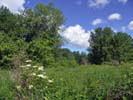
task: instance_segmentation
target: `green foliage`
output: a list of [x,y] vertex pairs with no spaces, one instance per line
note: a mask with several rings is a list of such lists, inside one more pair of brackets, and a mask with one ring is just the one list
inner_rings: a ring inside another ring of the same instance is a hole
[[8,66],[9,68],[9,65],[7,64],[11,63],[11,59],[15,52],[17,48],[13,41],[8,37],[6,37],[8,36],[2,33],[0,33],[0,66],[3,66],[7,67]]
[[48,47],[49,41],[48,40],[44,41],[45,40],[36,40],[34,41],[33,41],[30,43],[28,48],[27,49],[27,53],[29,54],[30,58],[38,62],[39,64],[39,62],[44,64],[42,65],[49,65],[53,63],[54,61],[54,59],[52,53],[53,47],[52,49],[49,45]]
[[128,61],[132,59],[133,57],[133,56],[129,56],[132,54],[132,41],[133,41],[131,37],[126,33],[124,33],[120,32],[116,33],[111,30],[111,28],[107,28],[109,27],[103,29],[101,28],[97,28],[94,33],[93,31],[91,34],[91,38],[89,42],[90,42],[90,48],[88,49],[90,53],[89,55],[90,57],[90,61],[95,64],[101,64],[105,62],[107,62],[118,61],[119,63]]
[[78,64],[83,65],[89,64],[88,57],[88,55],[86,53],[82,52],[81,53],[77,51],[78,52],[73,52],[73,53]]
[[12,87],[13,87],[13,83],[10,78],[9,75],[9,71],[1,70],[0,71],[0,100],[13,100],[15,95],[15,94]]
[[46,99],[47,95],[51,90],[52,87],[53,89],[53,83],[54,81],[50,78],[47,76],[47,74],[44,69],[44,66],[34,65],[31,60],[27,60],[25,64],[21,66],[20,67],[19,69],[21,70],[20,73],[18,80],[16,80],[15,85],[16,85],[15,88],[17,99],[21,99],[19,98],[26,100],[24,99],[29,100],[42,100]]
[[71,68],[75,68],[79,66],[79,64],[76,64],[78,63],[74,60],[75,59],[71,60],[64,59],[59,61],[53,66],[57,67],[61,67],[65,68],[63,67]]
[[113,49],[114,47],[113,52],[114,56],[113,59],[120,61],[118,62],[125,61],[129,61],[132,57],[133,59],[133,56],[130,56],[133,52],[130,51],[133,50],[132,46],[131,45],[133,44],[131,44],[133,40],[132,39],[130,36],[125,33],[118,32],[115,36],[114,34]]
[[[26,9],[22,13],[18,14],[13,14],[5,7],[0,7],[0,67],[5,68],[11,68],[10,73],[6,71],[0,70],[0,99],[9,99],[38,100],[103,100],[107,99],[120,100],[124,99],[131,100],[133,97],[133,91],[132,87],[133,81],[132,79],[133,75],[133,70],[132,65],[127,64],[127,65],[120,66],[117,68],[110,66],[105,65],[99,66],[93,65],[87,66],[88,62],[87,57],[93,64],[101,64],[107,62],[118,61],[119,63],[133,61],[133,38],[125,33],[118,32],[118,33],[113,32],[110,28],[98,28],[93,32],[91,33],[90,48],[88,57],[85,53],[73,52],[69,51],[71,50],[59,48],[61,46],[62,42],[58,33],[60,26],[64,23],[64,18],[61,11],[55,7],[52,3],[46,4],[37,4],[34,9]],[[25,60],[31,58],[25,64]],[[79,67],[79,64],[83,66]]]
[[128,100],[132,100],[133,96],[133,88],[132,90],[133,84],[133,79],[132,81],[133,73],[133,69],[132,64],[128,64],[121,65],[118,67],[111,66],[107,65],[97,65],[83,66],[74,68],[66,67],[55,67],[44,69],[44,67],[39,65],[36,65],[31,62],[31,60],[27,60],[26,63],[19,68],[20,71],[19,76],[16,81],[15,79],[14,81],[15,85],[13,89],[13,87],[11,79],[10,79],[13,73],[10,73],[10,77],[7,71],[0,70],[0,82],[1,80],[0,87],[0,96],[4,99],[20,99],[42,100],[46,99],[51,100],[99,100],[124,100],[124,99]]
[[66,48],[59,48],[54,51],[54,55],[56,62],[57,63],[61,64],[57,66],[66,66],[66,67],[70,66],[70,65],[74,67],[75,66],[88,64],[88,55],[85,53],[83,52],[79,53],[81,52],[73,52]]
[[46,74],[47,72],[48,76],[54,80],[53,87],[53,91],[51,91],[47,97],[48,99],[61,100],[104,100],[108,99],[109,100],[116,100],[126,98],[127,100],[131,100],[133,97],[133,91],[131,87],[132,87],[133,80],[132,79],[133,76],[132,71],[133,73],[132,65],[130,65],[126,64],[126,65],[121,66],[118,68],[116,68],[112,66],[104,65],[99,66],[93,65],[89,66],[85,66],[74,68],[51,68],[47,69]]
[[55,50],[59,47],[61,46],[62,42],[60,39],[58,32],[59,28],[63,23],[64,22],[64,18],[61,11],[59,9],[55,8],[53,4],[51,3],[50,3],[46,5],[44,4],[37,4],[34,9],[27,9],[19,14],[14,14],[9,11],[10,10],[5,7],[1,7],[0,10],[0,66],[5,68],[6,67],[8,68],[12,66],[12,59],[17,55],[21,55],[21,52],[24,52],[25,56],[24,54],[21,59],[23,58],[23,56],[28,57],[32,59],[36,62],[41,63],[45,66],[49,66],[50,64],[54,63],[55,60],[53,52]]

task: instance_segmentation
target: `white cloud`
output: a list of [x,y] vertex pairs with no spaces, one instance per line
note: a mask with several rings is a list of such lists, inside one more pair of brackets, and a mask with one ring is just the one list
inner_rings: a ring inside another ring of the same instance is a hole
[[0,0],[0,8],[2,5],[5,6],[10,9],[11,12],[18,13],[19,11],[24,9],[25,0]]
[[109,1],[111,0],[89,0],[89,7],[103,7],[111,2]]
[[128,26],[129,30],[133,30],[133,21],[131,21]]
[[92,25],[95,25],[93,26],[103,23],[103,20],[98,18],[96,19],[92,22]]
[[89,42],[88,41],[90,37],[90,31],[86,32],[85,29],[83,29],[80,25],[76,25],[74,26],[70,26],[66,28],[62,29],[64,30],[59,32],[59,33],[67,42],[76,47],[81,48],[85,48],[89,47]]
[[114,13],[110,15],[109,14],[108,20],[120,20],[122,18],[120,14],[118,13]]
[[117,0],[120,2],[124,4],[128,2],[128,0]]
[[[88,0],[88,3],[89,7],[95,7],[96,8],[103,7],[112,2],[113,2],[113,0],[93,0]],[[129,1],[127,0],[114,0],[115,1],[117,1],[121,3],[125,4]]]

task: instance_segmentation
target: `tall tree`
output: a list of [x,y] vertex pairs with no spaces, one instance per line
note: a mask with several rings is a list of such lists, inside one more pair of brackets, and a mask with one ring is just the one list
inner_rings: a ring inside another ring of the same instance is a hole
[[100,64],[105,61],[109,61],[111,58],[110,52],[111,50],[111,45],[110,45],[112,37],[114,33],[111,29],[112,28],[106,27],[105,29],[99,28],[96,29],[94,33],[93,31],[91,34],[91,38],[89,42],[90,42],[90,48],[88,49],[90,53],[91,57],[91,62],[96,64]]
[[132,53],[131,54],[132,44],[132,38],[126,33],[119,32],[115,34],[113,38],[113,43],[112,41],[113,45],[112,43],[113,46],[112,55],[113,58],[111,59],[119,61],[120,64],[122,60],[123,61],[128,61],[130,58],[131,60],[130,56]]
[[111,28],[107,27],[103,29],[101,28],[97,28],[94,33],[93,31],[91,34],[91,38],[89,42],[90,42],[90,48],[88,49],[90,53],[89,56],[92,63],[97,64],[102,64],[103,62],[107,62],[118,61],[120,63],[123,61],[129,61],[130,58],[131,60],[133,56],[131,56],[132,52],[132,38],[126,33],[124,33],[120,32],[116,33],[111,30]]
[[[54,60],[54,50],[61,46],[62,42],[58,33],[59,27],[63,24],[64,20],[64,17],[61,11],[57,8],[51,3],[47,4],[48,5],[43,4],[39,3],[41,4],[37,4],[34,9],[29,9],[31,8],[26,9],[19,14],[15,14],[10,12],[10,10],[5,7],[1,7],[0,10],[0,41],[2,41],[3,42],[0,43],[0,65],[5,56],[6,57],[7,57],[7,60],[13,56],[7,56],[8,55],[13,55],[13,53],[11,53],[16,51],[15,50],[18,52],[23,50],[24,51],[26,52],[27,56],[34,60],[44,64],[45,65],[47,65],[53,62]],[[9,48],[15,46],[15,49],[13,49],[12,50],[12,52],[6,53],[3,53],[7,50],[5,49],[7,48],[3,49],[5,47],[1,47],[3,44],[4,45]],[[3,41],[3,37],[10,38],[9,41]]]

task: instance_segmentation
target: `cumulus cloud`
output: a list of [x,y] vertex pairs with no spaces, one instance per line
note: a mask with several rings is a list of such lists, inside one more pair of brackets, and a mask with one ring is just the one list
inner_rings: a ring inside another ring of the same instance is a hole
[[128,0],[117,0],[120,2],[124,4],[128,2]]
[[0,0],[0,7],[3,6],[5,6],[10,9],[11,12],[18,13],[20,10],[24,10],[24,5],[26,1],[24,0]]
[[96,19],[92,22],[92,25],[95,25],[93,26],[103,23],[103,20],[98,18]]
[[76,25],[74,26],[70,26],[66,28],[61,27],[63,28],[63,31],[60,31],[59,34],[70,44],[78,48],[85,48],[89,47],[89,42],[88,41],[90,37],[90,31],[86,32],[85,29],[83,29],[80,25]]
[[129,30],[133,30],[133,21],[131,21],[128,26]]
[[108,20],[120,20],[122,18],[120,14],[118,13],[114,13],[110,15],[109,14]]

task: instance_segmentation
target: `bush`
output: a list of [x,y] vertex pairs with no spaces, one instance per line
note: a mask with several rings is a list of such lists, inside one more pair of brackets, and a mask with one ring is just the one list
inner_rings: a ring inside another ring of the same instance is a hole
[[47,41],[41,40],[35,40],[37,41],[32,41],[29,45],[29,47],[27,49],[28,56],[32,59],[39,63],[43,63],[44,67],[45,66],[51,65],[54,61],[53,54],[52,53],[52,49],[54,49],[48,46],[49,44],[47,43],[50,43],[46,40]]
[[19,81],[16,82],[16,84],[15,89],[18,100],[20,97],[21,99],[34,100],[46,100],[47,96],[51,91],[51,90],[53,87],[53,80],[51,79],[47,76],[43,66],[41,66],[37,65],[37,66],[32,64],[31,61],[32,60],[27,60],[25,65],[20,66],[21,74],[20,72],[20,77]]
[[74,60],[66,60],[64,59],[59,61],[55,64],[56,66],[54,67],[61,67],[66,68],[64,67],[69,68],[75,68],[79,66],[79,64],[76,64],[78,63]]

